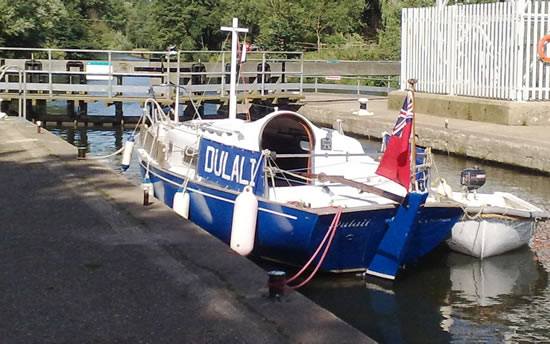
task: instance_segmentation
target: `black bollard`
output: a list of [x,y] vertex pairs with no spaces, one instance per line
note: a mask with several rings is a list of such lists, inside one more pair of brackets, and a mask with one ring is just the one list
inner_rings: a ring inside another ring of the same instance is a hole
[[77,158],[83,160],[81,159],[86,159],[86,153],[87,147],[78,147],[77,150],[78,148],[78,153]]
[[367,110],[367,104],[368,100],[365,98],[361,98],[359,99],[360,105],[360,110]]
[[284,291],[286,284],[286,273],[283,271],[279,271],[276,270],[268,272],[268,280],[269,296],[270,298],[277,297],[284,295]]
[[145,206],[149,205],[149,190],[148,188],[144,188],[143,191],[144,191],[143,198],[143,205]]

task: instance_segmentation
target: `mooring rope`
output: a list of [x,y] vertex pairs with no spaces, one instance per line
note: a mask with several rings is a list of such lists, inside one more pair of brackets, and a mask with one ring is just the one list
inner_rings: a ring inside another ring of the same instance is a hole
[[[100,156],[96,156],[86,157],[87,160],[99,160],[108,158],[116,155],[119,154],[124,151],[125,146],[123,145],[121,148],[114,152],[106,155]],[[129,136],[135,138],[137,130],[140,124],[140,123],[145,116],[146,115],[142,113],[142,114],[138,120],[131,135]]]
[[[334,238],[337,229],[339,224],[342,211],[343,207],[338,207],[333,219],[324,237],[316,250],[312,256],[306,264],[295,275],[290,278],[285,280],[278,283],[274,283],[270,282],[270,286],[280,289],[287,287],[291,289],[297,289],[302,287],[310,282],[320,268],[326,256]],[[288,285],[304,273],[306,269],[310,266],[321,250],[324,245],[325,247],[323,253],[314,269],[311,273],[305,280],[298,284],[293,286]],[[325,246],[325,241],[327,243]]]
[[121,153],[123,151],[125,147],[124,146],[122,147],[116,151],[110,154],[101,156],[96,156],[86,157],[87,160],[99,160],[108,158]]

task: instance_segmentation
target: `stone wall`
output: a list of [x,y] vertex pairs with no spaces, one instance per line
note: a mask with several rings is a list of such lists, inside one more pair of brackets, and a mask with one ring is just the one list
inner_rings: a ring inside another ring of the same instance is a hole
[[[416,93],[416,112],[443,117],[501,124],[515,126],[531,126],[533,125],[550,126],[550,102],[519,102],[479,98],[421,93]],[[405,96],[405,91],[393,91],[388,96],[388,109],[399,110]]]

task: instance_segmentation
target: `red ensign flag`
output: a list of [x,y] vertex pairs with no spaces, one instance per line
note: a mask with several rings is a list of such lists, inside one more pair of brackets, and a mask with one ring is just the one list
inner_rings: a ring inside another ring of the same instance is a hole
[[411,92],[408,93],[387,146],[378,168],[376,174],[383,176],[402,185],[409,190],[411,176],[410,157],[410,145],[409,143],[414,115],[413,114],[413,100]]

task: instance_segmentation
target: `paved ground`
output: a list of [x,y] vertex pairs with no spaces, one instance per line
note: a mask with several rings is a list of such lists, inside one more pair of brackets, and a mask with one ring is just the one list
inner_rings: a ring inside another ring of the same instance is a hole
[[267,298],[266,273],[197,227],[185,221],[159,202],[143,208],[141,191],[124,178],[97,162],[76,160],[76,149],[48,132],[37,134],[34,125],[11,118],[0,123],[0,343],[23,343],[370,343],[370,339],[298,293],[293,293],[278,301]]
[[[436,150],[527,168],[550,173],[550,126],[510,126],[490,123],[456,119],[448,119],[447,129],[445,125],[445,117],[416,113],[416,130],[419,144],[431,147]],[[350,95],[319,94],[307,94],[303,102],[304,106],[298,111],[315,122],[330,126],[334,123],[337,118],[344,120],[344,130],[351,133],[378,138],[383,131],[391,131],[398,116],[398,110],[388,110],[386,97],[381,97]],[[359,116],[355,114],[359,109],[359,97],[365,97],[369,99],[368,110],[375,114],[372,116]]]

